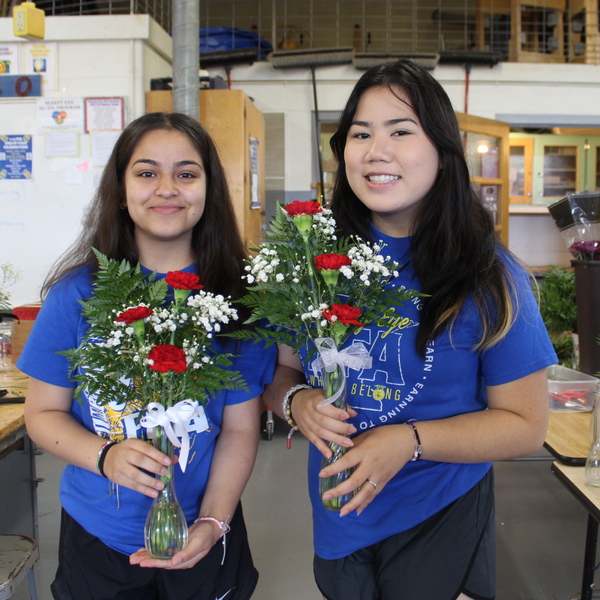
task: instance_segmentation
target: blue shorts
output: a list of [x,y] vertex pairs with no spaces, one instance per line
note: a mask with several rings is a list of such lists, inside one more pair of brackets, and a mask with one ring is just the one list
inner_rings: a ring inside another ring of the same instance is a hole
[[113,550],[83,528],[62,509],[59,549],[59,565],[51,589],[54,600],[214,600],[225,597],[229,600],[249,600],[258,582],[258,573],[254,567],[248,543],[241,505],[239,505],[231,522],[231,530],[227,537],[225,563],[221,565],[223,557],[223,545],[218,541],[206,556],[190,569],[174,570],[145,568],[129,564],[129,556]]
[[326,560],[314,555],[314,572],[317,585],[326,600],[455,600],[462,592],[475,600],[493,600],[495,596],[495,548],[494,485],[493,468],[467,493],[419,525],[340,559]]

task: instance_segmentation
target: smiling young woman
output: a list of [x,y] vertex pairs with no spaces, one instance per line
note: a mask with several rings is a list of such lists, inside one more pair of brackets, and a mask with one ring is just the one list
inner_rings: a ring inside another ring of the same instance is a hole
[[149,268],[162,272],[161,262],[166,260],[183,268],[192,262],[191,249],[192,231],[203,215],[206,196],[206,177],[202,158],[187,136],[179,131],[155,130],[146,134],[140,141],[131,157],[125,173],[125,186],[126,208],[134,224],[134,234],[141,262]]
[[[493,599],[495,592],[495,563],[493,461],[533,453],[543,444],[547,423],[547,382],[545,368],[557,361],[531,290],[528,273],[497,239],[492,219],[472,189],[457,121],[449,98],[431,74],[407,59],[368,70],[355,85],[330,143],[338,165],[331,207],[342,234],[384,244],[384,253],[403,266],[391,285],[421,291],[424,296],[394,307],[398,319],[357,329],[344,346],[360,341],[369,351],[373,368],[347,372],[348,412],[329,405],[321,407],[322,389],[301,389],[312,373],[286,346],[279,347],[279,364],[273,384],[266,389],[267,403],[278,413],[284,397],[288,415],[310,442],[309,482],[314,522],[314,571],[317,585],[327,600],[414,600]],[[354,468],[351,478],[322,495],[327,500],[355,493],[338,514],[325,509],[318,492],[318,480]],[[341,459],[321,470],[321,455],[330,456],[328,441],[351,448]]]
[[[84,390],[80,402],[74,401],[75,383],[65,351],[78,348],[89,330],[80,301],[94,296],[94,279],[99,267],[94,249],[111,259],[141,265],[142,272],[166,279],[171,298],[177,283],[167,273],[180,270],[200,281],[204,290],[236,300],[245,293],[243,276],[246,253],[237,225],[223,168],[211,138],[198,122],[182,114],[151,113],[131,122],[119,137],[106,166],[79,239],[54,268],[45,282],[43,305],[17,366],[31,377],[24,411],[28,432],[36,444],[67,462],[61,481],[62,514],[58,569],[51,589],[56,600],[106,600],[119,597],[212,600],[221,597],[230,600],[246,600],[252,595],[258,577],[249,548],[240,498],[253,466],[259,435],[259,394],[272,377],[276,352],[245,343],[216,340],[211,350],[234,355],[230,369],[242,375],[248,388],[216,391],[204,409],[210,426],[206,431],[191,421],[186,427],[193,449],[184,472],[176,468],[177,493],[189,527],[189,544],[168,560],[154,560],[144,548],[144,525],[152,500],[163,487],[160,477],[171,463],[170,458],[148,443],[139,402],[120,399],[107,402]],[[244,315],[226,326],[231,329],[243,326]],[[177,366],[169,365],[175,370],[186,365],[181,359]],[[227,544],[217,543],[226,534]]]
[[348,131],[344,152],[344,157],[349,184],[363,203],[371,212],[373,224],[382,232],[397,237],[408,235],[413,218],[422,200],[433,185],[439,170],[438,151],[428,137],[401,89],[379,87],[369,89],[360,99],[351,127]]

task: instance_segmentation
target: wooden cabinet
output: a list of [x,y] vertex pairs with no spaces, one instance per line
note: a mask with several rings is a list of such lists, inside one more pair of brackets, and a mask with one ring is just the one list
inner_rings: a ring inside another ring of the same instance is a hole
[[[244,92],[240,90],[218,89],[218,90],[200,90],[200,121],[214,140],[225,169],[239,227],[248,248],[256,247],[263,241],[264,233],[265,201],[265,134],[264,117]],[[172,112],[172,91],[147,91],[146,98],[146,112]]]
[[508,196],[509,180],[509,123],[498,121],[456,112],[460,128],[464,135],[464,144],[472,181],[484,204],[493,215],[497,232],[501,239],[508,245],[508,208],[509,200]]
[[[580,134],[536,134],[510,133],[511,159],[511,185],[510,200],[511,204],[527,204],[548,205],[569,194],[575,192],[600,190],[600,135],[595,135],[599,130],[590,130],[590,134],[582,130]],[[531,179],[524,178],[525,185],[521,188],[520,174],[518,170],[520,164],[531,164],[533,172]],[[513,189],[525,189],[525,196],[520,195],[516,190],[513,194]]]

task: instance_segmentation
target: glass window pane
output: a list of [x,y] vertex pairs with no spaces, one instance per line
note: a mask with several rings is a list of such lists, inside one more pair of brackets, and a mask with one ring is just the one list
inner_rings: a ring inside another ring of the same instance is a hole
[[577,146],[544,146],[544,166],[543,189],[543,195],[547,197],[563,197],[576,191],[577,157]]
[[510,146],[509,173],[509,196],[525,196],[525,146]]
[[491,136],[473,133],[466,133],[466,153],[471,177],[499,178],[499,150],[500,138]]
[[492,215],[494,224],[498,226],[499,222],[498,210],[499,206],[498,198],[499,190],[499,185],[474,185],[474,187],[486,209],[488,209]]

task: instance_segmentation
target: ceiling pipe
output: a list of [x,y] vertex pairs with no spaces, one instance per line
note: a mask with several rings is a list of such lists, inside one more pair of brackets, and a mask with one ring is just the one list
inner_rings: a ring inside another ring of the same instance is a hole
[[200,116],[199,93],[199,4],[199,0],[172,0],[173,25],[172,29],[173,49],[173,111],[185,114],[198,120]]

